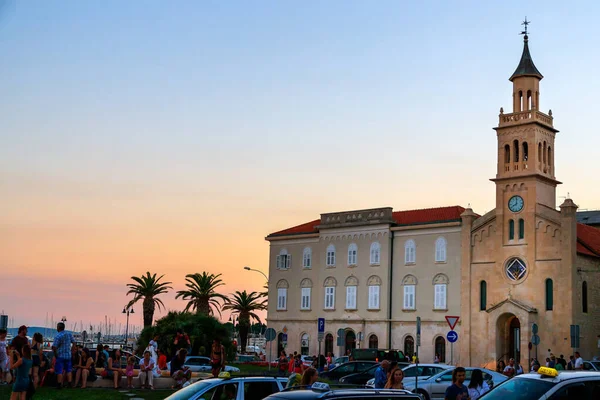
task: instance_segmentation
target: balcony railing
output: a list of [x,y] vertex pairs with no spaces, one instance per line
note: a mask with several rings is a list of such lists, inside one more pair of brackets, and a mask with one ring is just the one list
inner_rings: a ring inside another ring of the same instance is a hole
[[528,110],[519,112],[507,114],[501,113],[499,116],[499,126],[508,126],[517,124],[528,120],[541,122],[541,123],[550,127],[553,127],[553,117],[536,110]]

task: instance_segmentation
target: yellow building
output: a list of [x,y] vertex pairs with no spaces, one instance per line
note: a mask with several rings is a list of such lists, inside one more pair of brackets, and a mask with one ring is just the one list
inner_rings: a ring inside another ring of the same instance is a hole
[[[413,355],[416,338],[416,316],[422,320],[420,359],[424,362],[433,361],[437,352],[442,361],[450,362],[450,349],[445,340],[448,329],[445,315],[459,315],[461,319],[456,329],[459,339],[454,348],[453,362],[465,365],[493,364],[501,358],[517,357],[525,361],[534,323],[539,327],[538,357],[545,358],[548,349],[557,354],[571,354],[569,329],[572,323],[581,327],[580,351],[585,359],[598,354],[596,338],[600,331],[600,231],[577,222],[577,206],[568,198],[557,210],[554,153],[555,130],[552,113],[540,112],[540,82],[543,77],[532,62],[526,35],[522,58],[510,80],[513,84],[512,113],[505,113],[501,108],[497,130],[498,141],[496,187],[496,208],[482,216],[458,206],[406,211],[383,208],[322,214],[320,219],[267,235],[270,244],[268,325],[278,331],[278,347],[282,347],[287,336],[287,350],[316,355],[318,348],[317,318],[326,318],[326,325],[321,350],[341,354],[356,346],[400,349]],[[338,330],[342,334],[338,347]]]

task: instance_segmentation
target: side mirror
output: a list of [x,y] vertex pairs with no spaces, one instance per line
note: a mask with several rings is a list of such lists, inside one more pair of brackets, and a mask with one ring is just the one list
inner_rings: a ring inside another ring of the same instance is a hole
[[438,381],[438,383],[442,381],[442,379],[441,378],[437,378],[436,381],[437,383]]

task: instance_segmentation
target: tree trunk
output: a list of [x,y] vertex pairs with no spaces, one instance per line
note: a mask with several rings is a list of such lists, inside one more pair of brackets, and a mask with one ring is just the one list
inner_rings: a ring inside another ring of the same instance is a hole
[[207,316],[209,315],[210,311],[209,300],[208,296],[201,296],[198,301],[197,314],[201,314]]
[[239,322],[238,320],[240,336],[241,351],[243,354],[246,350],[248,338],[248,334],[250,326],[250,320],[248,316],[241,314],[239,317]]
[[144,327],[147,327],[152,326],[153,322],[153,317],[155,309],[155,305],[152,297],[148,297],[144,299],[143,304],[143,315]]

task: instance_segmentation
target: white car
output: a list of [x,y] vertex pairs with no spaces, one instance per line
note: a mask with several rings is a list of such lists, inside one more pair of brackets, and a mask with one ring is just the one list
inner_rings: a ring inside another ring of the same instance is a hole
[[493,390],[480,397],[481,400],[538,400],[589,399],[600,399],[600,372],[564,371],[560,371],[556,377],[550,377],[534,373],[527,373],[516,376],[499,385]]
[[[211,372],[212,370],[211,361],[209,357],[199,356],[187,356],[185,361],[184,366],[188,367],[192,372]],[[226,364],[225,368],[225,372],[235,373],[239,373],[240,369]],[[170,361],[167,366],[170,371]]]
[[216,400],[225,399],[248,400],[262,399],[274,393],[277,393],[283,390],[287,382],[287,378],[265,377],[239,377],[225,379],[217,378],[200,380],[170,395],[166,400]]

